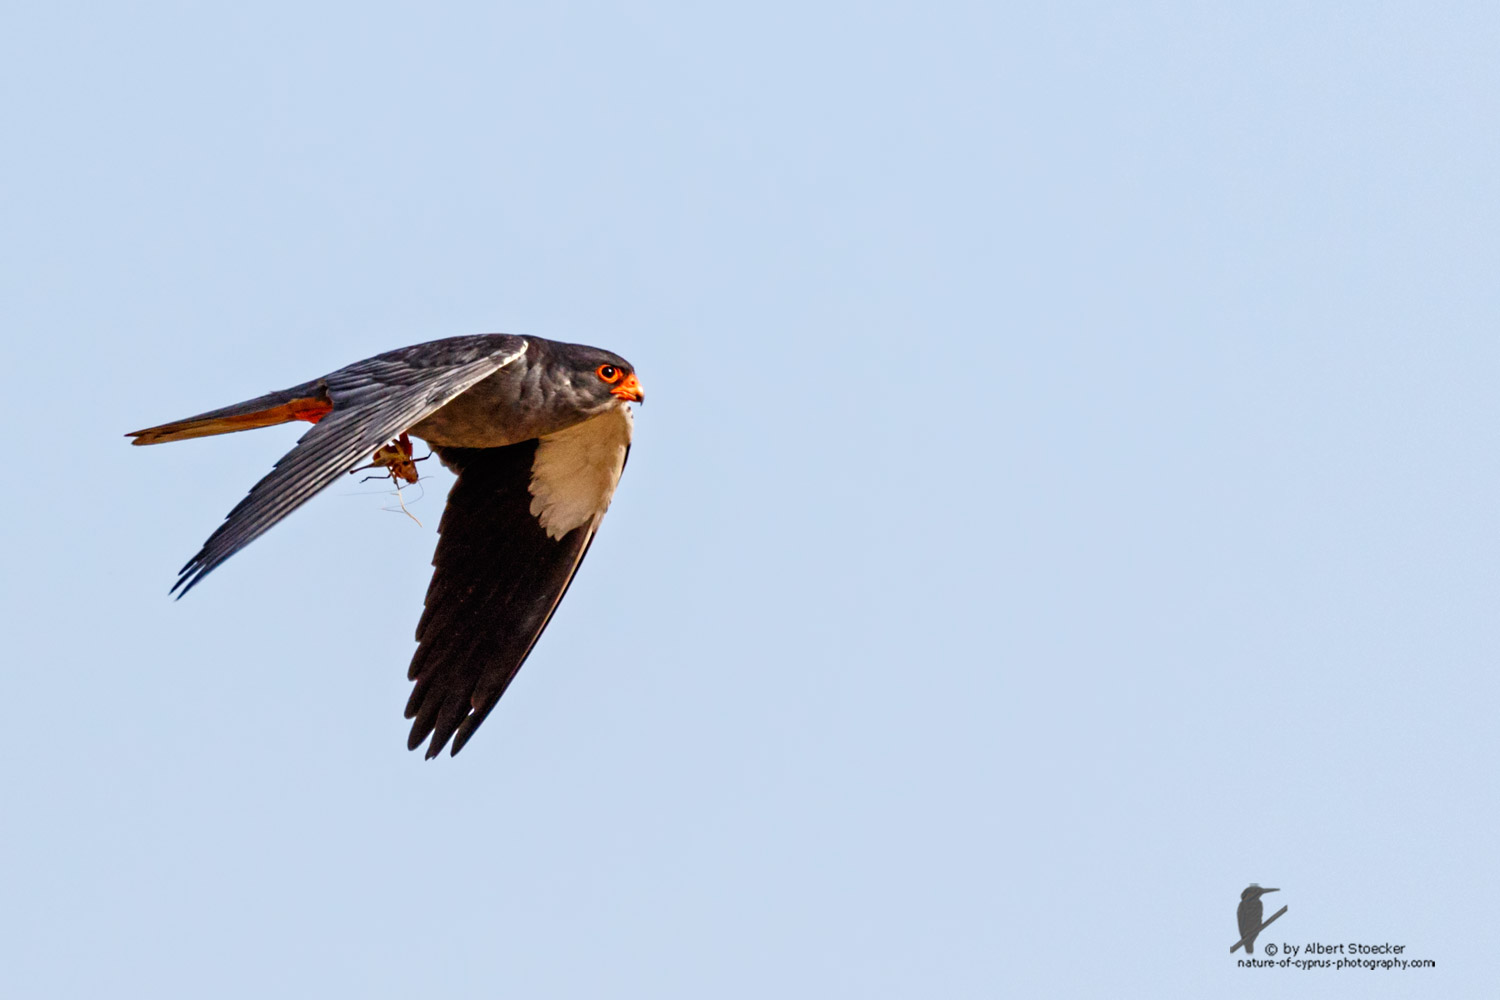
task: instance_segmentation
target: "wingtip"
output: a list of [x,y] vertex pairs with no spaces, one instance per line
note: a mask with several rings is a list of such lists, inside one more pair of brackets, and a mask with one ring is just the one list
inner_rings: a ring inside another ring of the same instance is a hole
[[[425,741],[427,746],[423,754],[424,760],[431,760],[437,758],[448,744],[448,739],[439,740],[435,727],[423,730],[414,727],[408,737],[407,745],[409,751],[417,751]],[[457,753],[461,743],[455,743],[449,755]]]
[[424,760],[431,760],[440,756],[447,742],[446,740],[439,742],[435,733],[430,741],[424,755]]
[[169,593],[175,594],[176,598],[180,599],[196,586],[203,578],[217,566],[218,562],[204,561],[202,550],[179,569],[177,581],[173,585]]
[[459,752],[467,743],[474,733],[475,729],[464,724],[454,735],[452,747],[450,753],[451,756],[456,756]]
[[196,584],[202,575],[195,573],[186,568],[180,572],[178,580],[174,583],[169,592],[177,601],[183,598]]

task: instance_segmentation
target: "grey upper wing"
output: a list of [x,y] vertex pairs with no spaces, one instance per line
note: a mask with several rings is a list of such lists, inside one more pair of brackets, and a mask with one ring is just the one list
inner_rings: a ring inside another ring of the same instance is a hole
[[347,366],[318,381],[333,403],[333,410],[314,425],[232,511],[195,556],[182,569],[172,590],[182,597],[207,574],[343,474],[367,458],[372,451],[485,378],[521,357],[527,348],[525,339],[504,334],[446,339],[396,350]]

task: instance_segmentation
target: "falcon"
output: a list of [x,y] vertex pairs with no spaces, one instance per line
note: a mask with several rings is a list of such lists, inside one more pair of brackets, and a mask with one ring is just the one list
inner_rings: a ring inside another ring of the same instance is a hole
[[417,480],[409,435],[420,437],[457,476],[441,519],[432,575],[408,674],[414,685],[404,715],[412,721],[408,749],[427,743],[426,758],[436,757],[451,740],[456,755],[490,713],[530,653],[578,571],[610,502],[628,456],[634,419],[629,404],[644,401],[634,367],[618,355],[597,348],[502,333],[443,339],[387,352],[282,391],[126,435],[137,445],[150,445],[305,420],[313,425],[255,486],[182,569],[172,590],[180,598],[227,559],[362,461],[386,469],[393,479]]

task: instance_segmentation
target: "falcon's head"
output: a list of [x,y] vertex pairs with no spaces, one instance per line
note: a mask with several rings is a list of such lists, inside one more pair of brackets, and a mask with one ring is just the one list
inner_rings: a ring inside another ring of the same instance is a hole
[[605,361],[594,368],[593,373],[609,395],[621,401],[643,402],[644,395],[634,370],[622,358],[613,361]]
[[568,344],[551,344],[550,357],[545,359],[543,378],[552,397],[573,411],[591,416],[630,402],[643,403],[644,394],[634,369],[630,363],[614,353],[589,346]]

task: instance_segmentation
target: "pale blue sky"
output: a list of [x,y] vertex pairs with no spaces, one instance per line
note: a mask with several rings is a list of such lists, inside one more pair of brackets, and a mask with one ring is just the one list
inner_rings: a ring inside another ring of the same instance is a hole
[[[585,5],[147,5],[15,6],[0,19],[0,256],[9,508],[3,522],[8,752],[0,757],[0,976],[13,997],[509,997],[1494,996],[1497,877],[1497,363],[1500,359],[1500,15],[1488,4]],[[491,330],[588,342],[629,357],[648,391],[628,472],[581,576],[519,679],[464,754],[427,764],[404,749],[408,663],[448,474],[406,494],[419,530],[372,484],[335,486],[174,604],[173,573],[297,435],[291,427],[151,449],[128,448],[122,433],[285,386],[407,342]],[[1394,941],[1439,964],[1432,972],[1245,972],[1229,956],[1238,892],[1250,881],[1282,887],[1278,941]]]

